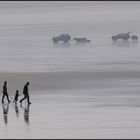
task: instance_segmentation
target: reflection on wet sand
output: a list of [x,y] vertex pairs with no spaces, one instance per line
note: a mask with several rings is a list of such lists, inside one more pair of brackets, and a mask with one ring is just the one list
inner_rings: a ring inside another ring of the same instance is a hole
[[4,122],[6,126],[8,122],[8,115],[9,107],[9,103],[7,104],[2,104],[3,112]]
[[29,109],[30,105],[26,105],[24,108],[21,104],[20,106],[24,111],[24,121],[28,126],[29,124]]
[[53,43],[53,47],[71,47],[71,44],[69,43],[64,43],[60,42],[58,43]]
[[74,47],[84,47],[88,45],[89,47],[89,43],[83,42],[75,42],[74,45]]
[[138,42],[138,40],[132,40],[132,44],[137,44]]
[[14,108],[15,106],[15,112],[18,119],[19,117],[19,110],[16,102],[15,104]]
[[130,41],[129,40],[127,41],[112,41],[112,46],[116,46],[127,47],[133,47],[137,46],[138,42],[138,40],[134,40]]
[[130,41],[112,41],[112,45],[115,46],[130,46]]
[[[20,105],[20,109],[24,112],[22,117],[24,118],[24,122],[28,125],[29,125],[29,109],[30,105],[26,105],[24,106]],[[6,126],[8,123],[8,115],[9,107],[9,103],[7,104],[2,104],[3,113],[4,123]],[[19,112],[19,108],[16,102],[14,105],[14,108],[17,119],[20,117]]]

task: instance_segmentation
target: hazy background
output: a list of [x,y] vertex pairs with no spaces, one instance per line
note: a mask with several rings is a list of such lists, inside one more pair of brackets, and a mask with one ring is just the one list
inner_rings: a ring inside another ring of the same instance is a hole
[[[140,9],[139,10],[140,3],[137,1],[117,1],[113,2],[109,1],[94,1],[82,2],[74,1],[76,2],[68,1],[64,2],[60,1],[40,1],[42,2],[37,1],[33,2],[29,1],[24,1],[20,2],[16,1],[9,2],[11,1],[1,1],[0,6],[0,71],[32,71],[30,72],[36,71],[40,72],[41,71],[49,72],[47,71],[85,70],[104,69],[107,67],[101,67],[105,64],[115,62],[116,66],[121,63],[122,65],[127,67],[128,61],[132,64],[133,62],[133,69],[138,67],[139,61],[139,51],[138,44],[129,41],[123,44],[118,44],[122,47],[114,47],[116,44],[112,46],[112,41],[110,37],[120,32],[126,32],[131,31],[138,36],[140,33],[139,29],[140,21],[139,17]],[[77,37],[86,37],[92,41],[91,43],[84,48],[75,46],[71,43],[71,47],[54,47],[51,39],[55,36],[62,33],[66,33],[71,34],[72,38]],[[132,46],[134,47],[128,48],[128,46]]]
[[[22,93],[24,84],[28,81],[30,81],[29,91],[32,103],[29,109],[26,105],[26,100],[21,108],[18,102],[17,107],[12,103],[10,103],[8,112],[5,112],[4,107],[8,108],[7,104],[0,107],[0,138],[77,138],[140,138],[140,61],[140,47],[139,40],[135,41],[129,40],[125,42],[122,41],[112,42],[111,36],[121,32],[126,32],[130,31],[140,37],[140,2],[136,1],[65,1],[18,1],[0,1],[0,85],[1,89],[0,93],[2,96],[2,88],[4,80],[8,80],[8,91],[11,101],[17,88],[21,95],[19,99],[23,97]],[[65,45],[61,43],[54,45],[51,39],[61,33],[67,33],[73,37],[87,37],[92,43],[80,45],[73,42],[72,41]]]

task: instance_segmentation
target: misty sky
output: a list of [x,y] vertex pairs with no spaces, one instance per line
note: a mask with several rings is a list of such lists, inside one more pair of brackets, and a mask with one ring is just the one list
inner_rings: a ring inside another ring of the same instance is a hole
[[24,1],[11,1],[13,2],[8,1],[4,2],[5,1],[1,1],[0,4],[0,24],[35,24],[56,23],[67,22],[65,23],[76,22],[100,22],[98,21],[105,22],[111,22],[120,20],[124,21],[125,20],[130,20],[139,21],[140,6],[140,2],[136,1],[122,1],[124,2],[118,1],[114,2],[106,1],[92,1],[80,1],[75,1],[77,2],[71,1],[64,2],[62,1],[28,1],[30,2]]

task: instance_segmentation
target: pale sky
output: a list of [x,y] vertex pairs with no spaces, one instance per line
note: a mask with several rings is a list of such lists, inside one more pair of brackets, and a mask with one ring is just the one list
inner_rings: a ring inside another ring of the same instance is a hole
[[58,2],[52,1],[54,2],[48,1],[49,2],[38,1],[22,2],[12,1],[14,2],[7,1],[5,2],[1,1],[0,4],[0,24],[36,24],[40,23],[41,24],[48,23],[71,22],[97,22],[101,21],[102,22],[106,22],[122,20],[134,20],[139,21],[140,6],[140,2],[131,2],[127,1],[121,2],[118,1],[114,3],[115,2],[99,2],[95,1],[91,2],[71,2],[73,1],[65,2]]

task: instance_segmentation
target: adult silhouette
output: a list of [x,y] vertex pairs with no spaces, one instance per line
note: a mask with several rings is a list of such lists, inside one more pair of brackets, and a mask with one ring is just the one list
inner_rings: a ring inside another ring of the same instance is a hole
[[6,95],[8,102],[10,102],[9,97],[7,91],[7,81],[4,81],[3,90],[2,104],[3,102],[4,104],[4,98]]
[[31,83],[27,82],[24,87],[23,90],[24,98],[20,100],[20,103],[23,103],[21,102],[27,98],[28,104],[31,104],[29,97],[28,86],[28,85]]

